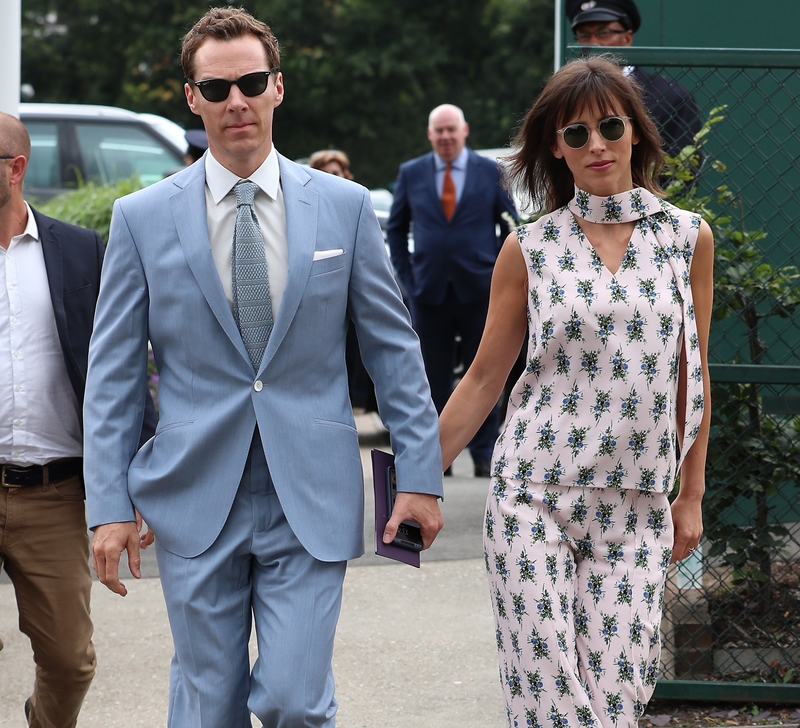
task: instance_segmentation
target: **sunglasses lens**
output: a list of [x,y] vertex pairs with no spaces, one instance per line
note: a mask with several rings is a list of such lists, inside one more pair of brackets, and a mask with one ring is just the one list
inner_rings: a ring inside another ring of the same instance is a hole
[[233,83],[222,79],[214,79],[197,85],[202,95],[207,101],[214,102],[219,102],[224,100],[228,97],[230,88]]
[[247,97],[254,97],[263,93],[266,89],[269,76],[263,72],[257,72],[255,73],[247,74],[238,79],[237,84],[243,94]]
[[604,139],[614,142],[622,138],[625,132],[625,124],[624,120],[618,117],[611,117],[601,121],[599,125],[599,130]]
[[243,76],[235,81],[230,81],[223,79],[213,79],[196,84],[204,98],[211,102],[221,102],[228,98],[231,86],[235,83],[245,97],[255,97],[265,92],[270,74],[263,72],[254,72]]
[[587,127],[582,124],[575,124],[566,127],[563,132],[563,137],[565,144],[574,149],[582,148],[588,142],[589,136],[589,131]]

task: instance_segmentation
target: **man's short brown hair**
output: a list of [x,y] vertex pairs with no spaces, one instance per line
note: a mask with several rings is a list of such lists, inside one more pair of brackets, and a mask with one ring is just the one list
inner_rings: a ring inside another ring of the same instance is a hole
[[184,37],[182,41],[181,60],[182,72],[187,79],[193,79],[195,54],[203,42],[209,38],[221,41],[233,40],[248,35],[256,37],[262,44],[266,53],[269,68],[278,68],[280,64],[279,44],[269,26],[255,18],[242,8],[227,7],[211,8],[193,27]]

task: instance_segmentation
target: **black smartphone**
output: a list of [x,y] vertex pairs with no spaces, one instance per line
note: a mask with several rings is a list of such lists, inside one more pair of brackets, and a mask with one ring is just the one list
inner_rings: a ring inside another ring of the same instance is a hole
[[[412,521],[402,521],[398,528],[393,544],[414,551],[420,551],[424,548],[419,524]],[[388,467],[386,480],[387,486],[387,501],[388,511],[387,515],[390,519],[392,513],[397,494],[397,484],[395,467],[393,465]]]

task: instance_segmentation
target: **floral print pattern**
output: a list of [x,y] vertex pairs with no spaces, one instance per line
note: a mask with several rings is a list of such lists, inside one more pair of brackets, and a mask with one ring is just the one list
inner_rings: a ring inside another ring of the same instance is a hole
[[[642,188],[601,199],[577,188],[575,197],[563,208],[517,230],[529,279],[527,365],[511,396],[506,424],[496,444],[484,528],[485,557],[495,618],[501,678],[509,728],[634,728],[656,686],[660,655],[659,630],[666,573],[670,560],[673,534],[668,498],[682,459],[697,436],[704,406],[701,363],[689,274],[701,218],[673,207]],[[582,231],[578,219],[598,223],[636,222],[617,272],[609,270]],[[682,349],[686,352],[686,418],[683,442],[677,443],[678,381]]]
[[[644,189],[639,188],[602,199],[579,189],[570,204],[516,231],[529,270],[529,330],[527,366],[510,399],[509,417],[495,449],[494,473],[509,478],[521,476],[528,482],[574,485],[585,480],[590,471],[594,487],[633,488],[647,493],[670,491],[678,470],[677,453],[685,455],[698,431],[703,410],[702,369],[688,273],[699,228],[699,216],[671,206]],[[610,272],[575,221],[575,217],[597,223],[637,222],[617,272]],[[680,348],[687,349],[688,379],[684,441],[678,446],[676,421]],[[571,431],[576,422],[587,427],[577,448]]]
[[485,556],[495,620],[500,673],[509,728],[635,728],[654,690],[659,673],[660,647],[659,631],[666,573],[672,549],[672,523],[667,495],[622,488],[618,490],[531,484],[495,476],[493,491],[488,498],[484,529]]

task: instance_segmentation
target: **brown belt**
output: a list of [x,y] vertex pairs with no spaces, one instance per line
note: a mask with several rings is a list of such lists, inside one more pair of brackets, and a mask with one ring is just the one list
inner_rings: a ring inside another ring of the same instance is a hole
[[78,476],[82,473],[82,458],[71,458],[44,465],[21,466],[10,464],[0,464],[0,486],[7,488],[16,488],[42,485],[47,477],[47,482],[55,483]]

